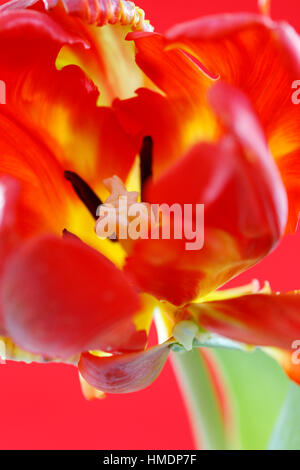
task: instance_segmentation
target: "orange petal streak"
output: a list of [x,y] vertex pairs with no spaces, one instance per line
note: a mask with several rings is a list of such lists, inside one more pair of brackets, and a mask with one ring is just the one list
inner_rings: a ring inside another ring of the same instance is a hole
[[[299,191],[295,191],[294,177],[299,181],[300,176],[299,172],[289,165],[289,155],[299,154],[300,107],[294,104],[292,96],[295,91],[291,85],[300,77],[300,38],[292,27],[282,22],[276,23],[266,16],[243,13],[236,14],[225,14],[202,18],[176,26],[167,33],[169,47],[182,48],[192,54],[206,66],[211,73],[219,75],[220,79],[241,89],[250,99],[258,115],[268,140],[271,151],[280,169],[289,194],[290,206],[288,229],[295,229],[295,223],[298,218],[300,207]],[[289,178],[293,173],[293,179]]]

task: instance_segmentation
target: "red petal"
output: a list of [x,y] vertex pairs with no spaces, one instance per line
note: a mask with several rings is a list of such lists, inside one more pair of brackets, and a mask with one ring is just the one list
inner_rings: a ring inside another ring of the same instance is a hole
[[[221,79],[241,89],[250,99],[255,108],[267,137],[271,151],[278,164],[287,187],[291,203],[290,208],[289,228],[295,228],[295,222],[298,218],[300,207],[300,195],[294,191],[295,186],[290,178],[293,169],[281,163],[282,158],[288,161],[288,155],[299,152],[300,107],[295,105],[292,100],[293,89],[292,84],[300,75],[300,38],[292,27],[284,23],[277,23],[264,16],[238,13],[239,14],[227,14],[201,18],[187,23],[176,26],[167,33],[168,40],[171,47],[182,47],[203,63],[211,73],[219,75]],[[299,172],[293,176],[299,180]]]
[[24,235],[20,229],[21,225],[18,219],[22,216],[21,208],[19,204],[20,192],[20,186],[18,182],[7,176],[2,176],[0,179],[0,241],[1,239],[0,248],[0,269],[2,273],[6,259],[11,253]]
[[[85,51],[88,44],[79,35],[65,29],[47,14],[31,10],[19,10],[2,13],[0,17],[0,77],[6,84],[6,105],[0,107],[0,149],[1,153],[0,174],[9,174],[20,181],[28,202],[31,200],[37,211],[45,215],[42,230],[54,230],[59,232],[65,227],[66,221],[75,219],[67,213],[74,202],[74,192],[64,178],[64,170],[74,171],[91,184],[94,189],[98,189],[102,179],[115,173],[125,180],[137,153],[140,143],[128,137],[111,108],[97,108],[98,91],[79,67],[69,66],[58,72],[55,66],[57,55],[63,45],[77,45],[80,50]],[[67,226],[72,231],[72,225]],[[52,217],[53,212],[58,216]]]
[[[16,246],[20,241],[22,235],[19,231],[18,217],[20,213],[18,214],[20,189],[17,182],[8,177],[1,177],[0,180],[0,277],[2,274],[6,263]],[[4,336],[5,332],[3,321],[2,307],[0,309],[0,335]]]
[[[134,45],[125,41],[126,34],[132,30],[153,30],[145,18],[144,12],[132,2],[126,2],[118,0],[67,0],[62,3],[55,0],[45,1],[45,7],[49,10],[49,15],[53,18],[68,31],[75,31],[83,37],[90,46],[88,50],[84,50],[76,45],[65,47],[59,52],[58,61],[58,67],[74,64],[82,68],[98,88],[100,95],[99,102],[103,105],[110,106],[115,98],[125,99],[134,95],[137,88],[144,85],[145,78],[134,61],[135,52]],[[34,8],[44,10],[44,5],[37,3]]]
[[128,260],[126,269],[134,277],[140,288],[177,305],[187,302],[216,288],[257,262],[271,250],[282,236],[286,222],[287,204],[285,191],[278,171],[268,151],[264,137],[250,105],[242,94],[231,87],[220,83],[214,87],[211,93],[212,102],[223,123],[225,135],[218,144],[200,144],[195,147],[166,173],[149,187],[147,199],[151,203],[184,204],[205,204],[204,247],[197,251],[187,251],[185,244],[187,240],[140,240],[134,246],[133,252]]
[[[5,326],[9,335],[16,344],[28,351],[48,357],[60,357],[65,358],[81,352],[93,349],[110,350],[130,349],[129,341],[133,334],[132,317],[139,308],[139,298],[122,273],[102,255],[78,241],[69,239],[63,240],[50,237],[46,237],[29,242],[19,250],[6,269],[2,283],[2,298]],[[133,350],[138,346],[134,338]]]
[[299,340],[295,340],[296,349],[294,351],[290,349],[291,350],[285,350],[266,348],[266,352],[272,357],[277,360],[284,370],[290,379],[300,385],[300,374],[299,351]]
[[97,357],[88,353],[82,355],[78,365],[80,373],[91,386],[106,393],[129,393],[139,391],[149,386],[159,375],[168,357],[170,351],[169,347],[170,343],[168,342],[142,352],[108,357]]
[[126,126],[134,135],[138,134],[142,137],[146,135],[151,135],[155,145],[153,175],[158,176],[171,164],[180,157],[192,146],[201,139],[215,136],[216,123],[211,110],[207,107],[206,96],[206,91],[214,82],[213,78],[204,74],[202,68],[180,49],[170,51],[166,49],[167,43],[164,37],[160,34],[140,33],[131,33],[126,38],[130,40],[134,40],[137,50],[136,60],[138,65],[151,80],[162,91],[162,95],[146,89],[138,90],[138,97],[124,102],[119,103],[117,111]]
[[300,292],[280,294],[253,294],[225,300],[208,302],[191,306],[192,311],[197,315],[198,322],[204,327],[221,335],[232,339],[250,344],[264,346],[272,346],[288,350],[291,350],[293,341],[300,336]]
[[289,206],[289,216],[288,223],[286,229],[287,232],[293,232],[297,226],[299,218],[300,200],[300,183],[299,185],[300,177],[300,149],[283,156],[279,159],[278,164],[287,191]]
[[[88,52],[83,46],[88,47],[88,43],[80,38],[80,31],[76,36],[66,31],[48,15],[33,11],[22,10],[1,15],[2,24],[0,36],[1,79],[5,81],[7,93],[6,106],[1,108],[2,113],[9,113],[8,118],[14,118],[14,125],[18,125],[38,142],[43,141],[43,148],[39,149],[40,153],[54,153],[56,159],[62,163],[63,168],[76,171],[92,184],[116,172],[123,178],[126,177],[137,151],[118,123],[111,109],[97,108],[98,91],[79,68],[74,66],[67,67],[60,71],[56,70],[55,63],[59,51],[63,45],[77,45],[83,51]],[[104,158],[110,161],[109,165],[104,165]],[[117,143],[115,138],[117,134],[119,138]]]
[[[40,232],[41,228],[45,225],[43,217],[36,206],[31,203],[19,182],[9,176],[0,176],[0,279],[7,262],[10,257],[24,240]],[[3,322],[0,317],[0,330],[3,330]]]

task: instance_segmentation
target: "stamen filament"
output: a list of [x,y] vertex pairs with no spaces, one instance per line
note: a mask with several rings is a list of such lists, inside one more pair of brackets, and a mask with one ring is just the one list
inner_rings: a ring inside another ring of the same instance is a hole
[[145,191],[146,183],[152,179],[153,148],[153,140],[151,136],[146,136],[143,140],[143,144],[140,153],[140,163],[141,185],[141,200],[145,202]]
[[94,219],[97,220],[97,210],[100,205],[102,205],[102,201],[86,182],[77,174],[71,171],[65,171],[64,174],[65,178],[72,184],[74,190],[79,198],[83,203],[86,207]]

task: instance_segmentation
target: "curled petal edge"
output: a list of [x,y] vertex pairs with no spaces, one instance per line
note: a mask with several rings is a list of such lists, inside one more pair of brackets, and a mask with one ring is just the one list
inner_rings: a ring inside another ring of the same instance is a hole
[[98,357],[90,353],[82,353],[78,366],[81,375],[92,387],[103,392],[114,394],[129,393],[139,391],[151,385],[160,373],[168,357],[170,350],[170,346],[174,343],[173,339],[161,344],[153,347],[141,352],[110,356],[111,357]]

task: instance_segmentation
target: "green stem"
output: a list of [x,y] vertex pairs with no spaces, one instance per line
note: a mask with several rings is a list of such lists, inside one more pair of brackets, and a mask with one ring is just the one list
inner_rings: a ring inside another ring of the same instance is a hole
[[221,450],[226,448],[226,441],[220,408],[212,382],[205,363],[201,355],[196,348],[189,352],[172,352],[172,360],[175,371],[188,411],[196,442],[198,448]]

